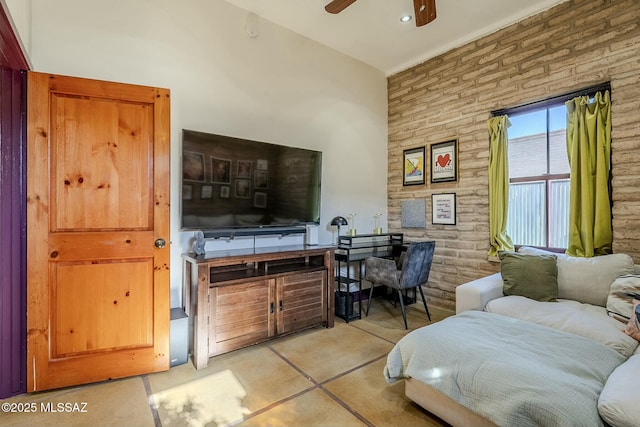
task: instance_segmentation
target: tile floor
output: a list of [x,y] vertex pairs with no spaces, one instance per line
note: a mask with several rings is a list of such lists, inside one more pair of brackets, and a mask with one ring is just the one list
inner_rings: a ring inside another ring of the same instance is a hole
[[[399,308],[389,302],[377,297],[372,303],[370,316],[347,323],[337,318],[333,329],[316,328],[212,358],[207,368],[196,371],[190,362],[165,372],[88,385],[13,397],[1,402],[22,404],[24,408],[34,408],[34,413],[0,413],[0,425],[9,426],[302,426],[446,426],[444,422],[430,415],[405,397],[403,382],[387,385],[382,374],[388,351],[406,333]],[[408,312],[409,329],[414,329],[428,323],[422,303],[410,305]],[[434,322],[454,313],[430,306],[430,313]],[[66,403],[74,412],[43,410],[58,409],[58,403]]]

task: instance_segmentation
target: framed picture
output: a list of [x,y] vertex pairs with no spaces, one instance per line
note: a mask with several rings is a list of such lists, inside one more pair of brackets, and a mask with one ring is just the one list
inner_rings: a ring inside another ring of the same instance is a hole
[[235,197],[243,199],[250,199],[250,179],[235,179]]
[[213,187],[210,185],[204,185],[201,187],[201,191],[200,198],[203,199],[211,199],[212,197],[213,191]]
[[261,192],[256,192],[254,195],[254,199],[253,203],[254,207],[261,208],[266,208],[267,204],[267,193]]
[[256,169],[259,170],[268,170],[268,160],[260,159],[258,159],[256,163]]
[[458,160],[457,139],[431,145],[431,183],[457,181]]
[[439,224],[456,225],[456,202],[455,193],[447,193],[443,194],[432,194],[432,224]]
[[228,186],[221,186],[220,189],[220,198],[226,199],[230,197],[230,187]]
[[264,189],[268,188],[268,171],[262,170],[256,170],[255,178],[254,183],[254,188],[257,189]]
[[212,179],[212,183],[223,183],[227,184],[231,182],[230,178],[231,172],[231,160],[226,159],[222,159],[214,157],[211,157]]
[[193,196],[192,195],[192,186],[190,185],[183,185],[182,188],[182,199],[185,200],[191,200]]
[[183,180],[188,181],[201,182],[205,182],[204,154],[196,152],[188,151],[184,151],[183,156],[183,162],[182,166],[183,172]]
[[252,162],[249,160],[238,160],[237,163],[237,175],[236,173],[237,178],[250,178],[251,176],[251,170]]
[[403,185],[405,186],[410,185],[425,184],[425,146],[412,149],[404,150],[403,161]]

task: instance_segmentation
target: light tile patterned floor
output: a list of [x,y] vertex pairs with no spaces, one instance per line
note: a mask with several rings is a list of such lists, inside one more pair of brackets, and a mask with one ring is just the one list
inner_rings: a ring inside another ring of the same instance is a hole
[[[221,426],[225,425],[254,426],[442,426],[447,425],[405,398],[403,383],[387,384],[382,374],[388,351],[405,333],[400,308],[381,298],[372,300],[370,316],[347,323],[337,318],[333,329],[316,328],[212,358],[207,369],[195,370],[191,363],[175,367],[165,372],[59,390],[12,397],[1,402],[27,404],[38,409],[32,413],[0,413],[0,426]],[[421,303],[411,305],[407,311],[410,331],[429,323]],[[43,408],[56,408],[58,403],[86,403],[85,412],[43,412]],[[446,310],[430,307],[432,323],[453,314]]]

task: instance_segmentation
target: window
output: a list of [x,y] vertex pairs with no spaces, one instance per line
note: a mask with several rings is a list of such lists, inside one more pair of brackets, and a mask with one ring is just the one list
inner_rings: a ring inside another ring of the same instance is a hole
[[[508,130],[509,194],[506,230],[493,230],[501,233],[506,232],[515,246],[527,245],[559,250],[566,249],[569,244],[569,214],[571,181],[576,180],[579,185],[580,177],[571,178],[566,145],[567,110],[564,103],[577,97],[587,96],[593,100],[598,92],[604,93],[611,90],[610,83],[606,82],[599,85],[525,105],[491,112],[493,116],[508,116],[511,125]],[[609,171],[609,188],[611,184],[611,176]]]
[[507,233],[515,244],[551,248],[567,248],[568,237],[570,171],[566,148],[566,109],[563,100],[548,104],[543,107],[509,115],[511,126],[508,130],[509,140],[508,144],[509,178],[510,183]]

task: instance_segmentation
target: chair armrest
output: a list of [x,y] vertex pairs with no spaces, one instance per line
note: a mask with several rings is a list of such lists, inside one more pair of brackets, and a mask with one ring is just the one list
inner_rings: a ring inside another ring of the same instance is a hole
[[504,296],[503,291],[503,282],[501,273],[497,273],[460,285],[456,289],[456,313],[460,313],[469,310],[483,310],[488,302],[494,299]]
[[398,288],[399,284],[399,273],[394,260],[375,257],[369,257],[365,259],[365,279],[373,284],[378,284],[388,286],[394,288]]

